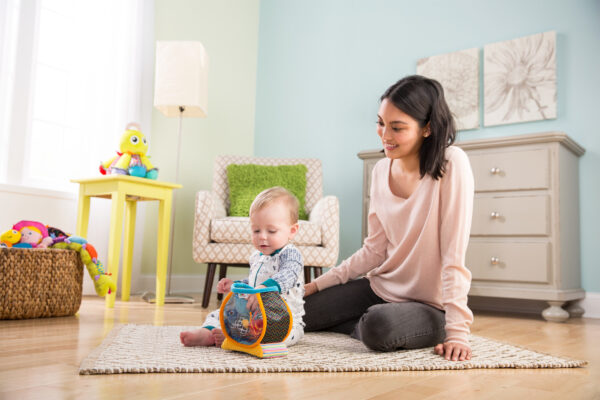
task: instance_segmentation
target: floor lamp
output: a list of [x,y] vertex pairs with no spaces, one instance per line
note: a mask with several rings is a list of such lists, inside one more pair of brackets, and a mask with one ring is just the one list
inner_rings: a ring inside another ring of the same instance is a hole
[[[179,183],[180,156],[182,137],[182,123],[183,117],[206,117],[207,113],[208,56],[202,44],[197,41],[157,41],[156,50],[155,81],[154,106],[167,117],[178,117],[177,150],[175,183]],[[171,282],[176,204],[175,202],[176,192],[174,192],[171,219],[170,245],[165,303],[191,303],[195,301],[191,296],[171,296]],[[151,293],[146,293],[141,297],[148,302],[154,302],[155,296]]]

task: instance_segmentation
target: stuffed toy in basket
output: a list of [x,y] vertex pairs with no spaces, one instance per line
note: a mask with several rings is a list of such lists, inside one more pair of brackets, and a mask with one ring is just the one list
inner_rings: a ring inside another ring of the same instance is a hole
[[[225,338],[221,347],[225,349],[243,352],[262,358],[268,358],[286,356],[288,351],[284,342],[292,330],[292,315],[287,304],[279,294],[277,288],[271,287],[257,289],[242,283],[234,283],[230,292],[222,303],[220,310],[220,322]],[[247,310],[247,298],[252,295],[256,295],[258,306],[255,310]]]

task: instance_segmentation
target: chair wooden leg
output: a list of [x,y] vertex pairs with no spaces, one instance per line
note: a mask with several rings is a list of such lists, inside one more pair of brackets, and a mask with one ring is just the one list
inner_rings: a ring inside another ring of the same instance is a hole
[[207,308],[209,303],[215,273],[216,267],[216,263],[208,263],[204,289],[203,295],[202,306],[203,308]]
[[310,283],[311,279],[311,267],[306,267],[305,265],[304,272],[305,284],[308,283]]
[[[228,265],[226,264],[220,264],[219,267],[219,281],[227,276],[226,275]],[[217,298],[219,301],[223,299],[223,295],[222,293],[218,293],[217,296]]]
[[315,279],[320,276],[322,275],[322,267],[315,267],[314,269],[314,273]]

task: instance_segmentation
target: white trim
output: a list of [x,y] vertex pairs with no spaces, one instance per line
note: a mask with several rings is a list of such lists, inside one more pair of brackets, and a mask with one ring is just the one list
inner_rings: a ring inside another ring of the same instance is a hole
[[579,306],[583,308],[585,312],[584,313],[583,317],[588,318],[600,318],[600,292],[586,292],[585,298],[579,302]]
[[[533,314],[540,315],[543,310],[548,307],[548,303],[541,301],[510,299],[501,299],[473,296],[469,296],[469,305],[475,310],[484,310],[510,312],[525,314]],[[205,275],[173,275],[171,281],[172,293],[202,293],[204,286]],[[585,310],[583,318],[600,318],[600,293],[594,292],[586,292],[586,296],[583,300],[579,301],[579,305]],[[133,292],[155,291],[155,274],[144,274],[141,275],[136,288],[131,287]],[[247,274],[238,274],[234,275],[228,275],[229,279],[238,280],[247,278]],[[215,277],[213,284],[213,289],[212,294],[216,293],[216,285],[219,277]]]
[[[200,275],[172,275],[171,280],[171,293],[202,293],[204,288],[205,276],[204,274]],[[138,283],[135,288],[132,286],[132,292],[137,293],[146,292],[144,291],[154,292],[156,283],[156,275],[152,274],[142,274],[139,278]],[[247,278],[248,274],[228,274],[227,277],[234,280],[241,280]],[[215,276],[213,283],[213,289],[211,294],[215,294],[218,281],[218,276]],[[117,292],[119,294],[120,287]],[[132,280],[132,285],[135,283]]]
[[32,187],[23,185],[18,185],[6,184],[0,183],[0,192],[20,194],[23,195],[31,195],[37,197],[57,198],[59,199],[74,200],[78,199],[76,187],[72,192],[64,191],[60,191],[36,187]]

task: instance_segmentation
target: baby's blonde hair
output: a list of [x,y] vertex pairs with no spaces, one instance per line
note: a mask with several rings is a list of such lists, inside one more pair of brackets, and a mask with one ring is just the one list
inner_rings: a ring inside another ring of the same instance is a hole
[[283,187],[278,186],[267,189],[258,194],[250,206],[249,215],[251,216],[256,212],[271,204],[276,201],[281,200],[289,208],[290,216],[290,223],[293,224],[297,223],[299,211],[299,202],[295,195]]

